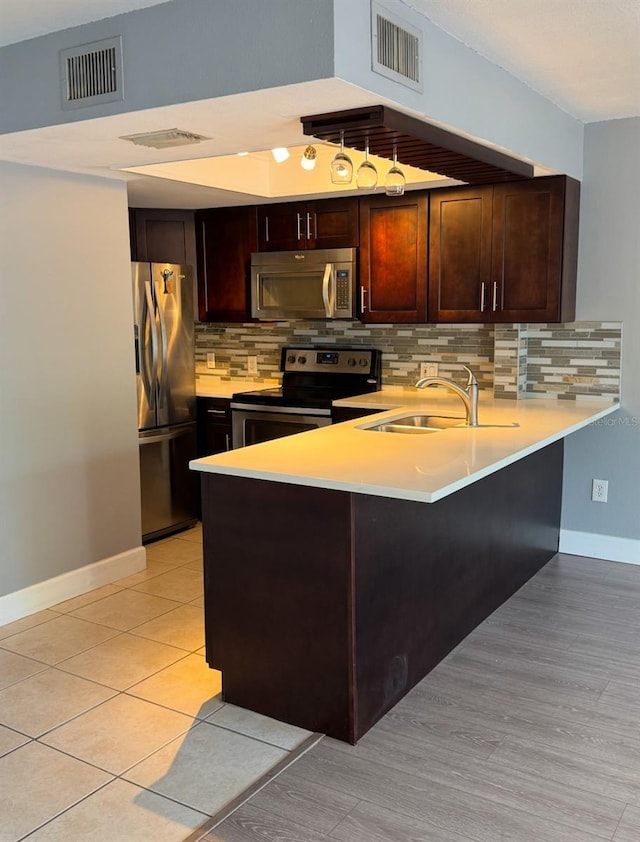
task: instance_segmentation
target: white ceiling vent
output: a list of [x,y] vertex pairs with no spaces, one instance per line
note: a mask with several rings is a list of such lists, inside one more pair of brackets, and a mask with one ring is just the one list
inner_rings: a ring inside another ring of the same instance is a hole
[[122,40],[120,36],[60,51],[60,59],[62,83],[62,106],[65,110],[124,100],[122,65]]
[[161,149],[169,148],[197,143],[211,138],[194,133],[175,128],[166,130],[123,136],[119,139],[127,140],[137,145]]
[[422,33],[375,0],[371,1],[371,11],[372,70],[392,80],[418,91],[422,91],[422,75],[421,71],[422,53]]

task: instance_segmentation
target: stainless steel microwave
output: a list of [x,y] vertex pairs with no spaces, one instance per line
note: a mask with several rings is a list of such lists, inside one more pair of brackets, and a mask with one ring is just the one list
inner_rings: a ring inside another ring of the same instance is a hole
[[320,249],[291,252],[263,252],[251,254],[251,295],[252,317],[264,320],[325,319],[355,319],[354,304],[354,288],[356,281],[356,248],[339,249]]

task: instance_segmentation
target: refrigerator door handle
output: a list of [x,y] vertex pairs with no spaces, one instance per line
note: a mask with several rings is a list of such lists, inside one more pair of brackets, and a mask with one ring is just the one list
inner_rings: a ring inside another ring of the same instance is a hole
[[[146,376],[143,375],[143,381],[145,390],[150,408],[155,408],[155,395],[157,380],[157,336],[155,324],[154,310],[155,310],[151,289],[151,283],[146,280],[144,284],[145,290],[145,303],[143,306],[142,324],[143,336],[146,336],[146,323],[148,323],[150,343],[145,343],[145,352],[143,358],[143,372],[146,368]],[[150,348],[150,359],[148,351]]]
[[[159,394],[158,407],[163,409],[167,403],[167,388],[168,360],[167,355],[168,351],[166,322],[163,308],[159,302],[156,303],[159,325],[161,354],[160,359]],[[167,278],[165,277],[164,281],[166,286]]]
[[149,444],[155,444],[179,438],[187,433],[182,429],[169,429],[169,430],[160,434],[152,435],[143,435],[139,437],[139,443],[141,447]]

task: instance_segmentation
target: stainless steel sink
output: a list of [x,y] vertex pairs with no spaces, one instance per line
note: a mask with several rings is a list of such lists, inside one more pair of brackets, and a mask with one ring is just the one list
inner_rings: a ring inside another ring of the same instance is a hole
[[389,420],[377,425],[365,428],[374,431],[409,434],[421,434],[432,433],[452,427],[462,427],[466,426],[465,418],[436,415],[416,414]]

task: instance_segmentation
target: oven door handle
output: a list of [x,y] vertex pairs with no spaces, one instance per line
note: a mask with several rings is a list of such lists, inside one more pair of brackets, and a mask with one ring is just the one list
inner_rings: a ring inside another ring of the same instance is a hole
[[271,415],[305,415],[311,417],[327,417],[331,416],[331,409],[327,408],[284,406],[280,406],[276,407],[263,404],[255,404],[235,403],[231,402],[231,409],[237,411],[250,411],[263,413],[267,413]]
[[332,282],[335,276],[333,264],[327,263],[325,267],[322,284],[322,296],[325,309],[325,313],[328,318],[335,316],[335,294],[334,285]]

